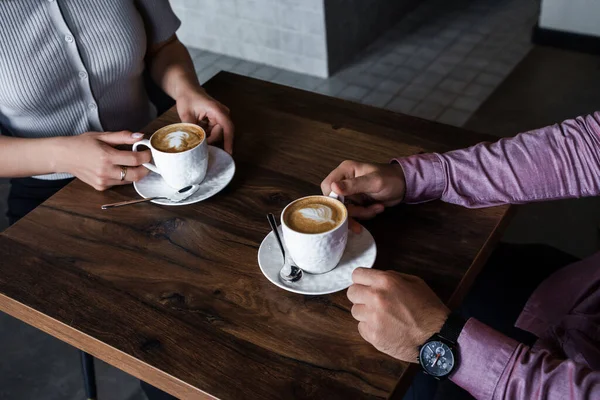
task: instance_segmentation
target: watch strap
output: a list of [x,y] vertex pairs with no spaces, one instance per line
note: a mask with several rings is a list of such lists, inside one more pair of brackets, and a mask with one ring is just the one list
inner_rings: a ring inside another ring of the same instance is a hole
[[456,344],[465,324],[468,321],[456,312],[451,312],[446,321],[439,332],[439,336],[453,344]]

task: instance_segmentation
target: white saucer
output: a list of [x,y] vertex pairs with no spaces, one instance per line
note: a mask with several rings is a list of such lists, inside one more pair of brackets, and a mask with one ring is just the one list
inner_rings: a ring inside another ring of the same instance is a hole
[[[267,279],[277,286],[291,292],[307,295],[322,295],[337,292],[348,288],[352,283],[352,272],[358,267],[371,268],[375,261],[377,252],[375,242],[371,234],[364,227],[359,235],[349,231],[347,247],[338,266],[331,271],[317,275],[304,273],[300,281],[292,283],[284,282],[279,275],[283,262],[283,258],[275,237],[274,233],[270,232],[261,244],[258,253],[258,262],[261,270]],[[280,236],[283,240],[281,228],[279,228]]]
[[[233,159],[228,153],[221,149],[213,146],[208,146],[209,152],[209,159],[207,175],[200,185],[198,190],[191,196],[185,200],[180,202],[174,202],[167,200],[152,200],[153,203],[170,206],[188,205],[205,200],[215,195],[227,186],[232,179],[235,173],[235,164]],[[170,197],[177,192],[176,190],[166,184],[161,176],[151,171],[147,176],[138,182],[134,182],[133,186],[139,195],[144,198],[159,196]]]

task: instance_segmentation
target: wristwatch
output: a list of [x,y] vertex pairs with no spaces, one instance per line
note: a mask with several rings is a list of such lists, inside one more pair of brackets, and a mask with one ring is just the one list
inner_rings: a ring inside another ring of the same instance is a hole
[[422,369],[426,374],[430,375],[439,380],[447,378],[451,374],[458,364],[457,340],[466,322],[466,320],[457,313],[451,313],[442,327],[439,333],[435,334],[421,346],[419,348],[419,352],[418,361]]

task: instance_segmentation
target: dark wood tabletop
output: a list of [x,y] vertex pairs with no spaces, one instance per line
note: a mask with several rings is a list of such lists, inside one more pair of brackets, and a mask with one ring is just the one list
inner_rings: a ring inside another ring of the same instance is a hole
[[[426,151],[444,151],[490,140],[487,136],[419,119],[227,73],[220,73],[206,85],[207,91],[230,108],[236,128],[235,159],[238,171],[230,185],[213,198],[190,206],[166,207],[149,203],[103,211],[101,204],[137,198],[132,186],[98,192],[76,180],[0,236],[0,309],[161,389],[181,398],[262,399],[363,399],[396,397],[410,382],[412,368],[376,350],[360,337],[345,292],[313,297],[290,293],[271,284],[262,274],[257,264],[257,251],[269,228],[265,216],[267,212],[279,213],[292,199],[319,192],[320,181],[344,159],[379,162]],[[419,205],[401,205],[366,223],[379,248],[375,268],[391,269],[423,277],[448,304],[455,305],[461,300],[495,243],[507,219],[509,207],[470,210],[437,201]],[[179,121],[175,110],[171,110],[144,129],[149,134],[161,126]]]

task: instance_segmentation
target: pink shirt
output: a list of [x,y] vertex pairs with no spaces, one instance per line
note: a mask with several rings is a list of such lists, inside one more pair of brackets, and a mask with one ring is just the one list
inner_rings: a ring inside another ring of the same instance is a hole
[[[540,339],[530,348],[505,336],[474,319],[468,320],[458,340],[460,365],[450,379],[479,399],[600,399],[600,252],[591,257],[559,270],[540,285],[530,298],[515,325],[534,334]],[[483,143],[467,149],[441,154],[424,154],[396,160],[402,165],[406,179],[405,203],[419,203],[437,199],[473,208],[596,195],[600,195],[600,111],[591,115],[578,118],[493,143]]]

